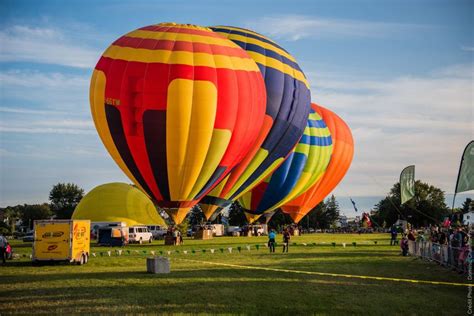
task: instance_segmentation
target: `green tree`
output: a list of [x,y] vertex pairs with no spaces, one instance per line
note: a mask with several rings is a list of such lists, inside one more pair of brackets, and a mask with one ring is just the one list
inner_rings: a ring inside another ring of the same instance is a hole
[[244,212],[240,204],[236,201],[237,202],[233,202],[229,209],[228,219],[229,225],[234,226],[242,226],[246,224],[247,224],[247,220],[245,216]]
[[205,218],[204,214],[199,206],[200,205],[195,205],[191,210],[187,217],[188,217],[188,222],[191,227],[202,224]]
[[29,229],[33,229],[33,224],[34,220],[38,220],[51,218],[53,214],[48,203],[44,203],[42,204],[28,205],[26,204],[20,207],[20,216],[24,226],[28,226]]
[[15,232],[16,230],[15,224],[17,220],[21,218],[21,215],[20,210],[22,206],[20,205],[16,205],[18,206],[8,206],[4,208],[0,208],[0,219],[2,219],[3,226],[5,232],[6,230],[9,234]]
[[319,222],[326,206],[324,202],[325,201],[322,201],[304,216],[300,222],[303,228],[307,229],[312,228],[321,228]]
[[[334,195],[330,195],[332,196],[325,201],[327,202],[322,201],[305,216],[309,216],[309,222],[310,222],[309,226],[321,229],[327,229],[333,227],[339,218],[340,214],[340,208],[338,203]],[[301,222],[303,226],[306,219],[306,226],[308,223],[308,218],[303,218]]]
[[340,208],[338,203],[334,195],[331,195],[331,197],[327,199],[326,203],[326,209],[324,214],[327,222],[331,228],[336,222],[340,216]]
[[84,190],[79,187],[75,184],[71,183],[59,183],[53,186],[50,192],[49,197],[51,208],[55,215],[60,219],[70,219],[73,213],[75,208],[82,198],[84,194]]
[[473,207],[473,200],[470,198],[466,198],[466,199],[463,203],[461,207],[461,212],[464,214],[468,212],[469,212],[470,208]]
[[417,180],[415,183],[415,197],[401,206],[400,187],[400,183],[394,184],[390,191],[389,195],[380,201],[375,207],[375,214],[371,217],[378,225],[382,225],[384,220],[388,226],[392,225],[399,219],[405,219],[413,225],[418,227],[430,224],[436,224],[442,221],[445,216],[449,215],[449,209],[445,202],[445,196],[442,190],[427,183]]
[[273,215],[268,223],[268,227],[272,229],[276,229],[278,231],[282,229],[285,226],[292,224],[293,222],[292,218],[287,214],[278,209]]

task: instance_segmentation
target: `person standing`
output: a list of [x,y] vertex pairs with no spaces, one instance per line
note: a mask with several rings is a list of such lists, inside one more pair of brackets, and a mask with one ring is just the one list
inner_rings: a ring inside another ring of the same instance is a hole
[[394,224],[391,229],[391,239],[390,243],[391,247],[392,245],[396,245],[397,237],[398,232],[396,227]]
[[289,229],[285,229],[283,233],[283,252],[284,252],[288,253],[289,243],[291,236],[288,230]]
[[6,258],[7,252],[6,254],[6,249],[8,242],[6,238],[2,235],[0,235],[0,253],[1,259],[4,265],[6,262]]
[[270,252],[270,253],[275,252],[275,241],[276,235],[274,230],[272,229],[269,234],[268,236],[269,238],[268,245]]

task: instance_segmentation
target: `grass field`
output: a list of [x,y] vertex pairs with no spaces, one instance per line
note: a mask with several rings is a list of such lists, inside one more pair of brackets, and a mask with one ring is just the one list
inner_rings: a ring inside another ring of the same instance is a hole
[[[112,313],[213,313],[278,315],[282,314],[303,315],[319,314],[338,315],[356,314],[383,315],[401,314],[408,315],[465,315],[467,311],[467,300],[468,288],[463,286],[418,283],[299,273],[281,270],[304,271],[446,282],[467,283],[466,278],[433,263],[399,255],[399,248],[388,246],[388,235],[311,234],[293,238],[289,254],[282,254],[280,245],[272,255],[262,246],[266,241],[266,237],[222,237],[207,241],[185,240],[185,245],[177,247],[162,246],[163,241],[156,241],[151,244],[127,246],[121,256],[116,256],[115,249],[103,247],[93,247],[92,252],[96,253],[85,266],[78,266],[61,264],[48,266],[34,267],[30,263],[31,244],[18,242],[12,244],[16,253],[29,256],[8,262],[6,267],[0,267],[0,314],[18,313],[23,314],[82,313],[89,314]],[[171,259],[171,274],[153,275],[145,273],[146,265],[144,250],[162,252]],[[248,267],[268,268],[272,270],[256,270]],[[235,266],[213,265],[209,263],[231,264]],[[108,257],[107,250],[112,251],[112,256]],[[251,246],[250,252],[246,248],[247,244]],[[232,254],[228,250],[229,246],[233,248]]]

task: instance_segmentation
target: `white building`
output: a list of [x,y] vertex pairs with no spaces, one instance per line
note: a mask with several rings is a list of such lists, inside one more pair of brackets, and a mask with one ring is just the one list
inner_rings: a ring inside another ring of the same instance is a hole
[[470,210],[470,211],[464,214],[463,215],[463,224],[466,225],[474,225],[474,210]]

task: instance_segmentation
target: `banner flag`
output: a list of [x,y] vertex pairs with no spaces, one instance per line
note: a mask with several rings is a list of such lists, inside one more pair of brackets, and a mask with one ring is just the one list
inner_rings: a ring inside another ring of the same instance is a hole
[[416,166],[412,165],[407,167],[401,172],[400,177],[401,202],[402,205],[411,199],[415,196],[415,167]]
[[351,197],[350,200],[353,205],[353,209],[354,207],[355,212],[358,212],[358,210],[355,203],[352,199]]
[[463,154],[460,165],[456,186],[455,193],[458,193],[467,191],[474,190],[474,141],[471,141],[466,147]]

